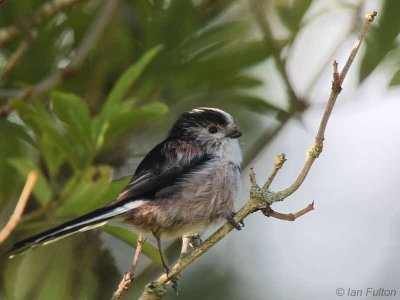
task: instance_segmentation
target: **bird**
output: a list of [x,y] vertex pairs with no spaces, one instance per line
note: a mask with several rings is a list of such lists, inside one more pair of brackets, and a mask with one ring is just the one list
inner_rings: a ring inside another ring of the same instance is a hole
[[65,237],[104,225],[113,219],[133,226],[136,231],[146,236],[151,235],[156,239],[164,272],[168,274],[169,269],[165,262],[161,248],[161,240],[175,238],[188,234],[202,232],[211,226],[225,220],[229,221],[238,231],[243,226],[234,221],[234,201],[237,196],[241,183],[241,171],[242,153],[238,139],[243,135],[234,118],[229,113],[217,108],[200,107],[181,114],[168,132],[167,137],[148,152],[138,166],[131,180],[116,198],[108,205],[16,243],[5,255],[12,257],[29,249],[48,244]]

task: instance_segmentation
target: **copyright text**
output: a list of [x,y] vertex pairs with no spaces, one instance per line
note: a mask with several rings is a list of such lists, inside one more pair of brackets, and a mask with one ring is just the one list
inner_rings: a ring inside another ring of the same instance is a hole
[[368,288],[361,289],[345,288],[337,288],[336,291],[336,295],[338,296],[359,297],[395,297],[397,293],[397,289],[377,288],[368,287]]

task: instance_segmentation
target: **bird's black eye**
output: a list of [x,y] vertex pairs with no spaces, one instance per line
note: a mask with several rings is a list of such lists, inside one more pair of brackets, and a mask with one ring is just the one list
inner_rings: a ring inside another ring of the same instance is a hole
[[209,125],[208,131],[213,134],[218,132],[218,130],[217,126],[213,125],[211,125],[210,127]]

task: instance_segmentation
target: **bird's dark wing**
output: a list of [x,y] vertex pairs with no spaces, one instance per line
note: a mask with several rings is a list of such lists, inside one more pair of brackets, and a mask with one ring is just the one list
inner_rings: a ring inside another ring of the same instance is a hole
[[154,199],[154,196],[162,190],[173,185],[187,174],[194,171],[205,163],[209,161],[210,157],[206,155],[195,146],[186,142],[179,140],[171,140],[162,142],[152,149],[145,157],[139,165],[134,175],[129,183],[113,203],[131,201],[142,199],[150,200]]
[[209,157],[203,154],[199,149],[192,145],[181,141],[174,140],[162,142],[150,151],[139,165],[132,179],[121,194],[111,205],[101,208],[51,229],[28,238],[15,244],[11,250],[7,252],[6,256],[12,256],[33,247],[47,244],[80,231],[81,232],[96,227],[101,226],[113,218],[121,215],[139,206],[143,203],[136,200],[152,200],[156,194],[169,189],[179,180],[187,174],[194,171],[205,163],[209,161]]

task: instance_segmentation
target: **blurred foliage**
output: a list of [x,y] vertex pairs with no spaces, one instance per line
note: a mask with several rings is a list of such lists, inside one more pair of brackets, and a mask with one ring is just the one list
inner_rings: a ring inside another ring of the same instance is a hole
[[[387,55],[390,51],[397,49],[397,57],[398,55],[398,37],[400,30],[400,18],[398,18],[398,13],[400,10],[400,1],[389,1],[385,1],[379,13],[378,26],[371,28],[367,38],[367,45],[361,65],[360,70],[360,81],[362,81],[372,73]],[[393,78],[392,85],[396,84],[396,80]],[[396,63],[400,65],[400,59]]]
[[[245,132],[245,151],[255,145],[257,150],[264,147],[277,127],[260,125],[258,119],[267,114],[271,119],[288,120],[297,112],[302,112],[299,98],[288,85],[284,91],[287,102],[280,106],[252,92],[266,83],[251,71],[253,67],[268,60],[273,60],[283,66],[275,71],[278,78],[288,78],[285,69],[288,54],[307,23],[306,18],[316,2],[310,0],[262,1],[266,14],[275,18],[269,32],[259,32],[259,27],[247,6],[239,1],[222,0],[212,1],[164,0],[130,1],[126,0],[121,2],[98,42],[93,45],[82,66],[64,78],[54,89],[23,99],[0,99],[0,106],[8,102],[15,108],[12,113],[0,119],[0,205],[2,222],[10,215],[29,171],[36,168],[40,173],[24,218],[8,243],[102,206],[112,201],[129,179],[115,180],[114,170],[119,168],[137,152],[148,150],[153,141],[164,135],[179,112],[198,106],[215,106],[232,112]],[[116,258],[102,244],[102,236],[97,232],[88,232],[16,258],[11,261],[1,260],[0,298],[13,299],[108,299],[120,278],[122,270],[117,270]],[[84,40],[88,30],[96,20],[104,1],[89,0],[58,13],[37,29],[37,35],[26,53],[10,73],[0,77],[0,92],[26,88],[37,83],[68,63]],[[378,24],[369,35],[360,70],[360,82],[368,77],[389,54],[398,51],[399,18],[395,15],[400,9],[398,1],[388,0],[383,2]],[[0,28],[13,23],[22,24],[20,19],[47,2],[42,0],[27,1],[6,1],[0,8]],[[103,231],[124,243],[115,242],[112,246],[121,250],[121,244],[135,247],[136,235],[123,228],[107,225]],[[193,279],[187,295],[203,290],[213,282],[224,287],[224,293],[207,293],[207,299],[229,294],[229,285],[221,276],[197,284]],[[22,37],[3,45],[0,51],[0,72],[22,41]],[[145,243],[143,252],[159,272],[159,259],[157,251],[150,243]],[[138,279],[146,282],[155,274],[152,270]],[[391,85],[400,85],[400,76],[398,70],[392,80]],[[350,7],[355,11],[363,4],[358,3]],[[125,265],[128,270],[130,257],[125,257]],[[263,137],[260,142],[254,141],[258,135]],[[281,107],[290,107],[290,111],[284,111]],[[258,151],[248,152],[255,156]]]
[[278,2],[277,11],[279,15],[280,19],[285,26],[290,32],[290,39],[292,42],[301,28],[301,22],[305,14],[308,10],[313,1],[309,0],[299,0],[292,2],[292,5],[287,5],[287,2]]
[[[22,140],[30,150],[30,155],[17,155],[10,150],[9,158],[4,161],[15,170],[1,170],[3,178],[8,175],[3,172],[19,173],[24,179],[32,169],[37,169],[39,173],[38,181],[34,188],[33,193],[37,206],[33,212],[27,215],[28,219],[37,212],[47,213],[51,211],[54,217],[75,216],[91,211],[107,204],[116,197],[126,183],[126,179],[112,182],[112,166],[95,163],[96,157],[108,143],[116,142],[119,136],[127,130],[145,123],[167,112],[167,106],[163,103],[155,101],[139,105],[132,95],[125,99],[127,92],[162,48],[160,45],[148,51],[123,73],[112,88],[100,111],[92,116],[85,100],[75,94],[52,92],[48,103],[36,96],[30,103],[20,100],[13,101],[13,105],[22,125],[9,120],[2,120],[11,130],[10,140]],[[35,292],[38,297],[46,299],[55,298],[58,291],[53,289],[61,281],[68,281],[67,276],[73,276],[73,272],[62,273],[63,265],[48,274],[54,278],[52,274],[60,273],[64,277],[55,279],[57,284],[47,280],[42,290]],[[127,230],[110,226],[106,232],[125,241],[127,240]],[[147,243],[144,254],[158,262],[155,254],[157,250]],[[43,266],[32,266],[33,262],[29,266],[40,273]],[[93,292],[87,290],[92,294],[79,295],[78,298],[92,297]],[[68,289],[68,285],[63,285],[63,289]],[[71,259],[73,255],[65,255]],[[27,287],[27,295],[31,293]],[[136,236],[130,236],[133,241]],[[97,290],[95,286],[89,289]],[[21,290],[22,296],[26,292]],[[5,203],[5,198],[0,199]],[[64,248],[63,251],[71,252]],[[67,258],[64,262],[69,263]]]
[[[49,255],[47,248],[39,249],[33,253],[27,253],[23,260],[11,260],[2,268],[2,272],[7,275],[7,279],[2,282],[2,290],[5,295],[5,299],[105,299],[104,294],[106,294],[118,284],[119,274],[115,267],[112,257],[108,251],[102,248],[100,240],[94,235],[82,235],[67,242],[63,242],[55,244],[53,250],[58,255]],[[23,279],[18,275],[21,271],[23,275]],[[23,280],[12,280],[20,277]]]

